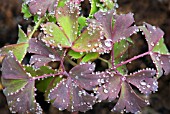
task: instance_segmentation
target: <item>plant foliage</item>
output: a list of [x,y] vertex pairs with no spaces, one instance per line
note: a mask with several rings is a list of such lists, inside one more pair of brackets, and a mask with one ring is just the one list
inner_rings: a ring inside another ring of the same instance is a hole
[[[43,92],[46,101],[51,102],[52,105],[60,110],[67,110],[73,112],[85,112],[91,109],[95,103],[105,100],[111,101],[118,100],[112,111],[122,112],[123,111],[135,113],[141,110],[141,108],[149,104],[149,100],[142,97],[139,93],[146,95],[148,95],[158,90],[158,84],[157,79],[161,77],[163,73],[167,75],[170,71],[170,55],[163,39],[164,32],[159,28],[146,23],[142,26],[136,26],[132,13],[118,15],[116,12],[117,3],[107,0],[91,0],[91,8],[89,17],[85,17],[81,15],[81,4],[82,0],[24,0],[22,11],[25,18],[34,18],[35,25],[32,29],[28,28],[27,34],[19,27],[18,39],[17,43],[5,46],[0,49],[0,56],[3,57],[2,66],[2,73],[1,80],[4,87],[3,91],[6,97],[9,108],[12,113],[17,113],[21,114],[26,113],[43,113],[41,106],[37,103],[35,98],[37,90]],[[133,45],[133,41],[129,38],[135,33],[138,33],[140,29],[142,31],[148,44],[148,51],[139,55],[134,56],[133,58],[127,59],[128,53],[127,51],[130,45]],[[133,73],[129,73],[126,64],[146,55],[150,55],[157,69],[149,68],[143,69]],[[107,69],[98,72],[95,68],[95,62],[100,60],[107,63]],[[32,54],[28,65],[24,65],[23,59],[27,58],[26,53]],[[110,57],[109,61],[101,57],[102,55],[107,53]],[[33,37],[33,34],[38,30],[39,35]],[[65,65],[72,64],[69,68]]]

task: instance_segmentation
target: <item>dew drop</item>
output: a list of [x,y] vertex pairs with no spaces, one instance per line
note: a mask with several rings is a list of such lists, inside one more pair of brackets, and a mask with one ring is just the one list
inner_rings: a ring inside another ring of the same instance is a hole
[[108,93],[108,90],[106,89],[104,89],[104,93]]
[[111,47],[112,45],[112,40],[110,39],[106,39],[104,42],[107,47]]
[[146,84],[146,83],[143,79],[141,82],[140,80],[140,84],[143,86],[147,85]]

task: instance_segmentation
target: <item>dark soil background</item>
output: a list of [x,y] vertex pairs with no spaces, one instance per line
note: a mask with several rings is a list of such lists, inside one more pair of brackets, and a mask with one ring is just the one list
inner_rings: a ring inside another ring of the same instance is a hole
[[[124,13],[133,12],[135,17],[136,23],[138,25],[142,25],[144,21],[153,25],[158,26],[165,32],[165,42],[169,50],[170,50],[170,0],[118,0],[119,7],[118,9],[118,13]],[[26,28],[30,23],[31,25],[31,20],[25,20],[23,19],[23,15],[21,13],[21,1],[23,0],[0,0],[0,47],[1,47],[8,44],[15,43],[16,43],[18,30],[17,31],[18,24],[21,25],[24,30],[26,30]],[[170,114],[170,74],[166,76],[162,76],[158,81],[159,81],[159,89],[156,93],[149,96],[150,101],[151,105],[147,107],[142,110],[141,114]],[[135,43],[134,42],[135,45],[130,47],[129,52],[129,58],[144,52],[147,51],[147,46],[145,41],[143,37],[139,34],[137,35],[133,35],[132,38]],[[131,72],[136,71],[136,70],[148,67],[154,68],[154,66],[149,56],[137,60],[127,65],[130,73]],[[114,103],[112,103],[102,102],[104,103],[96,104],[93,109],[85,113],[86,114],[117,114],[113,112],[108,111],[114,106]],[[71,114],[68,112],[60,112],[55,108],[45,102],[42,102],[44,96],[40,93],[37,94],[41,95],[36,100],[40,101],[42,106],[45,111],[44,113],[47,114]],[[1,89],[0,94],[0,114],[10,114],[8,107],[6,103],[6,100]],[[87,0],[82,4],[83,8],[83,15],[87,15],[90,7],[88,2]],[[102,67],[103,63],[99,63]]]

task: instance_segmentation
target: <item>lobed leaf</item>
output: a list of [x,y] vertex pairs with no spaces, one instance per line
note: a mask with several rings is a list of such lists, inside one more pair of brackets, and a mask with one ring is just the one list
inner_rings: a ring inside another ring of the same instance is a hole
[[28,52],[31,53],[33,53],[36,54],[32,56],[30,60],[30,64],[31,64],[35,65],[33,66],[37,68],[46,64],[52,61],[60,61],[61,57],[60,59],[60,55],[58,51],[57,53],[57,49],[49,47],[44,43],[42,41],[35,39],[30,39],[29,44]]
[[84,30],[78,39],[74,42],[72,47],[71,47],[74,51],[79,52],[101,52],[103,51],[102,46],[101,39],[100,39],[101,37],[100,32],[100,28],[97,27],[97,29],[95,23],[90,23],[88,27],[86,27],[88,28]]
[[110,10],[107,12],[102,12],[100,11],[94,14],[94,16],[99,23],[101,23],[104,30],[105,36],[107,39],[112,39],[112,24],[113,16],[115,12],[115,10]]
[[114,27],[112,33],[112,38],[113,42],[116,42],[123,39],[130,37],[130,36],[138,31],[138,28],[136,26],[132,26],[132,25],[135,21],[134,22],[133,14],[131,13],[127,13],[129,14],[116,15],[115,18],[115,22]]
[[5,88],[3,91],[7,99],[7,102],[10,108],[9,108],[12,113],[16,113],[17,112],[20,114],[27,112],[28,113],[42,113],[42,110],[38,103],[36,102],[35,97],[35,92],[34,94],[35,89],[34,84],[35,84],[34,80],[32,80],[31,76],[23,70],[22,66],[18,63],[16,59],[12,53],[11,53],[5,57],[2,63],[2,83]]
[[[131,13],[119,15],[115,15],[115,11],[114,10],[110,10],[106,12],[98,12],[94,15],[97,21],[98,22],[99,22],[104,30],[103,29],[106,39],[105,44],[107,47],[111,47],[113,42],[114,43],[117,42],[130,36],[134,33],[136,33],[138,30],[136,26],[132,26],[132,25],[134,22],[133,14]],[[115,23],[113,23],[113,18],[115,21]],[[110,43],[110,44],[108,43],[109,41]]]
[[35,15],[36,14],[37,14],[42,17],[42,16],[46,15],[45,14],[47,10],[48,12],[54,14],[55,10],[55,8],[56,8],[58,4],[58,0],[49,0],[51,1],[47,0],[31,0],[31,2],[30,0],[28,4],[30,12]]
[[169,57],[170,55],[166,46],[163,41],[163,37],[164,33],[160,28],[157,28],[149,24],[145,23],[146,26],[144,27],[139,27],[144,33],[145,34],[145,38],[148,44],[151,58],[152,58],[153,62],[155,65],[157,69],[157,74],[159,78],[163,73],[162,69],[164,70],[166,75],[169,73],[170,73],[170,67],[169,69],[170,63],[170,57]]
[[105,84],[100,87],[99,88],[97,94],[99,100],[104,100],[109,99],[107,100],[112,101],[117,98],[120,92],[120,97],[117,103],[113,109],[111,110],[116,111],[124,111],[124,109],[128,112],[134,113],[140,110],[143,106],[147,105],[147,102],[146,102],[138,96],[135,93],[130,85],[131,84],[137,87],[141,92],[142,93],[146,94],[150,94],[153,90],[153,92],[157,91],[158,86],[158,82],[156,80],[153,76],[155,75],[155,70],[148,69],[146,70],[142,70],[136,73],[128,75],[123,76],[115,72],[109,71],[106,72],[106,75],[108,78]]
[[120,112],[124,111],[128,112],[135,113],[141,110],[141,107],[143,107],[147,105],[148,103],[146,102],[138,96],[137,95],[133,90],[130,85],[126,82],[123,82],[122,85],[120,96],[120,97],[117,103],[112,110],[112,111],[116,111]]
[[71,41],[70,43],[69,39],[64,33],[59,26],[53,23],[47,22],[49,23],[44,24],[42,27],[43,30],[46,35],[42,40],[43,41],[53,46],[58,47],[60,46],[65,47],[71,47]]
[[75,111],[79,111],[84,112],[92,108],[92,105],[96,103],[95,102],[96,99],[93,94],[90,94],[85,91],[85,89],[90,90],[92,90],[96,85],[101,84],[101,82],[97,80],[100,79],[101,75],[102,74],[95,74],[91,72],[93,72],[95,67],[94,64],[82,64],[75,67],[73,67],[67,75],[67,78],[62,80],[55,88],[51,89],[48,97],[52,102],[53,105],[61,110],[67,109],[68,110],[73,112]]
[[78,30],[78,22],[79,10],[79,6],[75,3],[72,1],[68,2],[65,3],[67,4],[63,7],[61,7],[57,8],[56,13],[56,18],[58,23],[62,28],[64,32],[69,39],[68,38],[69,42],[73,43],[72,42],[77,38]]
[[153,92],[157,91],[158,87],[157,80],[154,78],[152,77],[154,76],[156,72],[152,70],[141,70],[141,71],[134,73],[130,75],[129,74],[126,80],[128,80],[126,81],[137,87],[141,92],[141,93],[148,94],[150,94],[153,90]]
[[29,46],[28,43],[22,43],[18,44],[13,44],[6,46],[5,46],[0,49],[0,56],[4,56],[8,54],[9,52],[13,52],[13,53],[16,57],[19,62],[23,62],[22,61],[25,56],[26,55],[28,46]]

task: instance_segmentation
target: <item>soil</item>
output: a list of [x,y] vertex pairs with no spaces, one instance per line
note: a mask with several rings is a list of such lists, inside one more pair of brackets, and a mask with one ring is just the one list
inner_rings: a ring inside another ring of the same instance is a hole
[[[118,0],[119,7],[118,9],[118,13],[124,13],[133,12],[136,22],[134,22],[138,25],[142,25],[144,21],[153,25],[158,26],[165,32],[165,43],[170,51],[170,0]],[[31,20],[24,20],[22,17],[24,16],[20,13],[21,11],[21,0],[0,0],[0,47],[1,47],[8,44],[16,43],[17,39],[17,32],[18,34],[17,28],[20,24],[25,31],[27,27],[30,23],[31,25]],[[156,93],[149,96],[150,102],[151,105],[142,109],[142,110],[141,114],[170,114],[170,74],[166,76],[162,76],[158,81],[159,81],[159,89]],[[132,36],[132,41],[133,39],[135,45],[130,47],[129,52],[129,58],[144,52],[147,51],[148,46],[147,48],[146,42],[143,37],[139,34]],[[136,60],[130,64],[127,65],[128,67],[129,72],[131,72],[148,67],[154,68],[154,66],[149,56],[146,56],[146,57]],[[96,104],[93,109],[85,113],[86,114],[116,114],[116,113],[108,111],[114,106],[114,103],[112,103],[102,102],[104,103]],[[41,96],[36,99],[40,101],[45,111],[44,113],[47,114],[69,114],[71,113],[65,111],[63,112],[58,111],[58,110],[45,102],[42,102],[43,96],[41,93],[37,93]],[[1,89],[0,96],[0,114],[10,114],[8,107],[6,103],[6,100]],[[86,0],[83,4],[83,14],[87,15],[90,7],[88,2]]]

